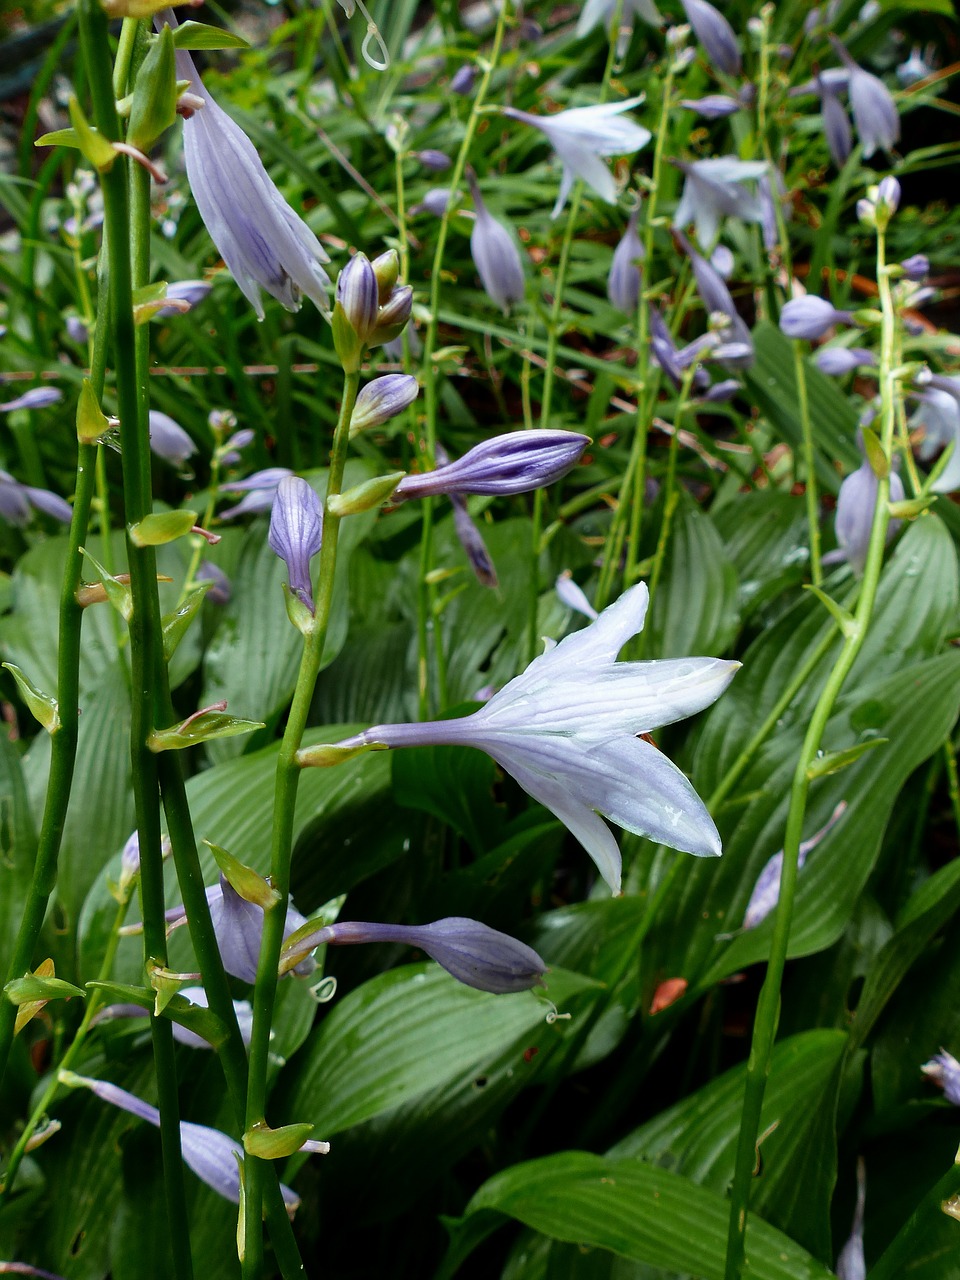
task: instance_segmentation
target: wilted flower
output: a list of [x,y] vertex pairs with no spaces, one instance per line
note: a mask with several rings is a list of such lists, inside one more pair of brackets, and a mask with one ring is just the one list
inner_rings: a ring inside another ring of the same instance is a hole
[[[239,1203],[240,1169],[243,1159],[243,1149],[240,1144],[217,1129],[181,1120],[180,1125],[181,1149],[183,1160],[194,1173],[217,1193],[233,1203]],[[70,1087],[86,1087],[103,1101],[126,1111],[156,1127],[160,1128],[160,1114],[157,1109],[126,1090],[107,1082],[77,1075],[69,1071],[60,1071],[60,1082]],[[281,1184],[281,1190],[288,1212],[294,1212],[299,1204],[299,1197],[288,1187]]]
[[507,315],[512,304],[523,300],[525,289],[525,277],[520,254],[507,227],[491,215],[483,202],[475,176],[471,169],[467,175],[476,212],[476,217],[471,235],[471,254],[485,291],[492,301]]
[[960,1064],[954,1056],[942,1048],[940,1053],[921,1066],[921,1071],[938,1086],[943,1089],[945,1098],[954,1105],[960,1106]]
[[31,507],[68,524],[72,517],[72,508],[63,498],[49,491],[22,484],[6,471],[0,470],[0,517],[17,526],[25,525],[29,521]]
[[706,250],[712,246],[724,216],[734,216],[749,222],[763,222],[764,210],[759,196],[742,184],[746,181],[759,179],[767,173],[767,164],[761,161],[742,161],[732,155],[689,162],[673,162],[685,175],[684,189],[673,220],[676,227],[685,228],[691,221],[695,224],[697,240]]
[[[599,23],[609,24],[614,18],[617,8],[617,0],[585,0],[579,17],[576,35],[581,37],[588,33]],[[663,26],[663,19],[652,0],[623,0],[621,15],[621,22],[632,22],[636,17],[655,27]]]
[[295,941],[282,965],[283,970],[299,956],[321,945],[354,944],[392,942],[416,947],[425,952],[462,984],[498,995],[526,990],[538,984],[546,970],[546,964],[533,949],[510,936],[469,918],[449,917],[421,926],[363,922],[340,922],[320,927]]
[[809,294],[804,297],[790,300],[783,307],[779,322],[781,331],[790,338],[810,340],[820,338],[833,326],[839,324],[853,324],[853,317],[851,312],[834,308],[830,302],[815,295]]
[[630,215],[626,229],[614,252],[607,283],[607,292],[612,305],[629,316],[636,316],[639,301],[642,275],[639,263],[644,259],[644,247],[637,233],[639,210],[634,210]]
[[817,351],[814,359],[818,369],[826,375],[838,377],[843,376],[862,366],[875,366],[877,362],[873,352],[863,348],[823,347]]
[[210,581],[212,585],[206,594],[206,598],[216,604],[224,605],[229,603],[232,593],[232,588],[229,578],[219,567],[209,560],[203,560],[198,567],[195,577],[198,582]]
[[569,571],[565,571],[558,576],[555,583],[555,590],[562,603],[567,607],[584,615],[592,621],[599,616],[597,610],[591,605],[584,592],[574,581]]
[[290,469],[282,467],[270,467],[254,473],[244,480],[230,481],[218,487],[220,492],[242,492],[245,496],[238,505],[220,513],[220,520],[228,520],[243,514],[256,514],[271,510],[278,485],[282,479],[293,474]]
[[[755,929],[776,907],[779,900],[783,861],[783,850],[773,854],[764,867],[751,894],[745,913],[742,926],[743,930]],[[798,854],[798,871],[803,867],[808,853],[818,845],[839,820],[846,808],[846,802],[841,802],[835,809],[826,825],[809,839],[800,844]]]
[[857,1161],[857,1196],[851,1234],[838,1256],[835,1271],[838,1280],[866,1280],[867,1274],[863,1242],[865,1198],[865,1166],[862,1157]]
[[503,108],[504,114],[542,130],[564,166],[558,196],[551,216],[556,218],[566,202],[576,177],[582,178],[605,202],[613,203],[616,197],[616,186],[612,175],[601,158],[635,153],[645,145],[651,138],[650,132],[630,119],[620,118],[623,113],[639,105],[642,98],[632,98],[625,101],[564,110],[551,116],[535,115],[512,108]]
[[27,391],[18,397],[5,403],[0,403],[0,412],[10,412],[21,409],[32,410],[47,408],[63,399],[63,392],[55,387],[35,387]]
[[839,40],[831,36],[831,44],[847,70],[849,97],[855,125],[863,150],[864,158],[870,158],[878,148],[890,152],[900,138],[900,124],[896,105],[889,91],[881,80],[858,65]]
[[[686,717],[709,706],[725,689],[740,664],[707,658],[618,663],[615,658],[626,641],[641,629],[648,602],[647,586],[641,583],[626,592],[591,624],[549,648],[478,711],[462,719],[423,723],[375,726],[338,745],[346,748],[370,746],[465,745],[480,748],[498,762],[532,797],[554,812],[589,852],[607,883],[619,892],[621,859],[613,834],[597,814],[603,814],[626,830],[698,855],[720,855],[720,839],[712,819],[687,778],[655,747],[637,735]],[[297,757],[307,766],[313,750],[321,761],[325,748],[306,748]]]
[[681,0],[687,18],[715,69],[730,76],[736,76],[740,74],[742,64],[735,34],[729,23],[718,10],[704,0]]
[[504,496],[525,492],[551,484],[564,475],[575,465],[590,441],[589,437],[576,433],[554,430],[522,430],[496,436],[476,446],[456,461],[430,471],[409,475],[401,481],[393,495],[395,501],[441,494],[480,494]]
[[411,375],[399,374],[388,374],[375,379],[364,385],[357,396],[350,423],[350,435],[379,426],[401,412],[416,400],[420,389],[417,379]]
[[[857,575],[862,574],[868,553],[879,481],[868,461],[864,459],[860,467],[842,482],[838,496],[835,520],[835,530],[840,550]],[[898,474],[894,470],[889,475],[890,502],[903,501],[905,488]],[[901,524],[901,520],[890,518],[886,532],[887,544],[894,537]]]
[[195,443],[185,430],[170,416],[160,411],[152,410],[149,413],[149,442],[151,450],[160,458],[175,465],[181,465],[197,451]]
[[323,531],[323,510],[318,495],[305,479],[295,476],[287,476],[279,482],[273,504],[268,539],[270,547],[286,564],[289,578],[288,589],[313,612],[314,607],[310,560],[320,551]]
[[[218,106],[203,83],[188,52],[176,50],[177,79],[188,81],[193,92],[204,100],[184,121],[184,158],[190,187],[207,230],[236,282],[262,320],[264,315],[260,289],[266,290],[288,310],[297,310],[304,292],[325,313],[328,308],[326,290],[330,281],[321,264],[330,260],[311,230],[286,202],[265,169],[254,146],[240,127]],[[170,9],[157,18],[158,27],[178,25]]]

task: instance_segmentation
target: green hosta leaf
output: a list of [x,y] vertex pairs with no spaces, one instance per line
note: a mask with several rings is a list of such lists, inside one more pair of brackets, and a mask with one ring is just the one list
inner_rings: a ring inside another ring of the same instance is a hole
[[737,630],[737,579],[736,572],[724,549],[719,535],[710,518],[691,502],[683,502],[676,513],[667,549],[662,578],[652,601],[644,653],[660,658],[720,654],[729,646]]
[[212,50],[230,48],[249,48],[249,42],[241,36],[209,25],[189,20],[180,25],[173,33],[173,42],[176,49],[193,50]]

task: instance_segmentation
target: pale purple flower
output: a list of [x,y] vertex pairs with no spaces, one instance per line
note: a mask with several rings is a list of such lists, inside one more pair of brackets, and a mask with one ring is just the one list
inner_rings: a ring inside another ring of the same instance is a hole
[[[150,1011],[137,1004],[113,1004],[102,1009],[94,1017],[93,1024],[113,1019],[144,1018],[149,1016]],[[243,1044],[249,1046],[252,1030],[252,1006],[248,1000],[233,1000],[233,1006]],[[203,1036],[173,1020],[172,1031],[174,1040],[189,1047],[208,1050],[214,1047]],[[209,1008],[208,1000],[205,990],[199,986],[180,988],[177,994],[195,1006]]]
[[[235,466],[241,459],[240,452],[255,440],[255,433],[250,427],[237,431],[225,441],[220,458],[221,465],[225,467]],[[213,411],[209,416],[210,425],[215,430],[218,411]]]
[[901,261],[900,265],[906,278],[911,281],[916,282],[923,280],[930,272],[930,262],[927,254],[917,253]]
[[348,322],[361,342],[365,343],[372,334],[377,325],[380,304],[378,279],[372,265],[364,253],[358,252],[349,261],[339,274],[336,287],[336,301]]
[[69,524],[72,517],[72,508],[63,498],[49,491],[22,484],[6,471],[0,470],[0,518],[20,527],[29,521],[31,508]]
[[228,520],[244,514],[257,514],[271,510],[278,485],[283,478],[294,475],[290,469],[282,467],[270,467],[254,473],[244,480],[230,481],[219,486],[219,492],[242,492],[245,496],[238,505],[220,513],[220,520]]
[[674,231],[674,235],[678,245],[690,258],[698,293],[708,315],[719,314],[727,317],[729,324],[719,331],[718,335],[723,342],[740,349],[738,354],[731,350],[722,358],[734,368],[748,368],[754,361],[754,351],[750,331],[738,312],[728,288],[719,274],[708,261],[695,251],[683,233]]
[[818,369],[828,376],[841,377],[862,366],[875,367],[877,362],[875,355],[867,349],[838,347],[823,347],[817,351],[814,359]]
[[294,955],[324,945],[347,945],[389,942],[415,947],[425,952],[462,984],[498,995],[526,990],[540,983],[547,965],[533,949],[510,936],[469,918],[448,917],[426,925],[410,926],[389,923],[341,922],[319,927],[297,944]]
[[378,427],[400,413],[415,401],[419,393],[419,385],[415,376],[402,374],[388,374],[372,380],[361,389],[357,397],[351,418],[350,429],[351,436],[361,431]]
[[612,203],[616,200],[616,184],[610,171],[603,161],[604,157],[632,154],[647,144],[651,136],[650,132],[630,119],[622,118],[622,114],[639,105],[643,99],[637,97],[618,102],[564,110],[550,116],[535,115],[512,108],[503,108],[504,114],[542,130],[564,167],[557,199],[551,215],[555,219],[564,207],[576,177],[582,178],[605,202]]
[[960,1064],[954,1056],[942,1048],[940,1052],[920,1067],[925,1076],[943,1089],[945,1098],[955,1106],[960,1106]]
[[725,245],[717,244],[710,255],[709,261],[714,270],[726,281],[732,277],[735,264],[733,252]]
[[[617,0],[585,0],[581,10],[576,31],[578,37],[584,36],[599,24],[609,25],[613,21],[617,7]],[[622,23],[633,22],[637,17],[652,26],[659,27],[663,25],[663,19],[652,0],[623,0],[621,12]]]
[[[642,628],[648,601],[647,585],[641,583],[626,592],[591,624],[548,649],[478,711],[462,719],[423,723],[376,726],[339,745],[392,747],[447,744],[473,746],[487,753],[533,797],[556,814],[588,851],[608,884],[618,893],[622,858],[612,833],[598,815],[603,814],[628,831],[700,856],[720,855],[720,839],[712,819],[687,778],[656,747],[636,736],[693,714],[712,704],[732,679],[739,663],[707,658],[618,663],[615,658],[625,643]],[[302,763],[310,764],[310,748],[301,753]]]
[[736,379],[726,379],[711,385],[698,398],[708,403],[724,403],[729,401],[739,394],[742,389],[741,385]]
[[840,100],[833,82],[818,74],[816,78],[816,86],[820,96],[824,132],[831,157],[838,168],[842,168],[849,157],[853,148],[852,130],[847,112]]
[[715,69],[729,76],[736,76],[740,74],[742,62],[734,31],[730,24],[716,8],[704,0],[681,0],[686,16],[698,39]]
[[864,1217],[866,1184],[864,1162],[861,1156],[857,1163],[857,1196],[851,1234],[838,1256],[835,1271],[838,1280],[866,1280],[867,1273],[864,1249]]
[[468,511],[465,499],[454,493],[450,498],[453,509],[454,527],[456,535],[466,555],[472,570],[480,584],[494,590],[499,584],[495,566],[480,532]]
[[691,222],[695,224],[697,240],[704,249],[710,249],[717,236],[723,217],[734,216],[748,222],[762,223],[765,210],[758,194],[743,184],[766,176],[767,164],[761,161],[742,161],[734,156],[723,156],[690,162],[674,161],[685,176],[684,189],[673,219],[674,226],[684,229]]
[[612,305],[629,316],[635,316],[638,308],[642,276],[640,264],[644,257],[644,247],[637,233],[639,210],[634,210],[630,215],[626,229],[614,252],[608,277],[607,286],[608,297]]
[[895,213],[899,205],[901,197],[901,188],[897,179],[892,175],[886,175],[879,183],[877,189],[876,204],[884,206],[889,215]]
[[232,593],[232,587],[229,579],[222,569],[209,560],[202,560],[195,575],[197,581],[202,582],[208,581],[213,584],[207,592],[205,597],[213,603],[223,605],[229,603]]
[[414,154],[424,168],[432,172],[443,172],[451,167],[452,162],[449,156],[445,153],[435,149],[424,149]]
[[902,87],[907,88],[931,75],[933,70],[926,62],[919,46],[913,46],[910,57],[896,67],[896,75]]
[[471,235],[471,254],[485,291],[494,303],[507,315],[513,303],[522,301],[525,293],[525,277],[520,254],[507,227],[491,215],[483,202],[475,176],[471,170],[467,175],[476,212],[476,217]]
[[425,211],[436,217],[442,217],[448,207],[451,196],[451,189],[446,187],[435,187],[429,189],[425,192],[421,201],[410,209],[410,213],[414,214]]
[[[181,1151],[183,1160],[198,1177],[220,1195],[233,1203],[239,1203],[240,1169],[243,1159],[243,1149],[239,1143],[217,1129],[181,1120],[180,1125]],[[61,1083],[74,1087],[86,1087],[103,1101],[121,1109],[156,1127],[160,1128],[160,1114],[157,1109],[126,1090],[108,1082],[76,1075],[72,1072],[60,1072]],[[288,1212],[294,1212],[299,1204],[299,1197],[288,1187],[281,1184],[281,1190]]]
[[323,510],[317,493],[307,481],[297,476],[288,476],[280,480],[273,503],[268,539],[270,547],[286,563],[288,574],[288,589],[313,613],[314,607],[310,560],[320,551],[323,534]]
[[712,120],[726,118],[742,108],[743,104],[736,98],[720,94],[714,94],[698,99],[682,99],[679,105],[685,109],[693,111],[707,119]]
[[[745,913],[742,926],[743,930],[755,929],[776,907],[779,900],[783,861],[783,850],[774,854],[767,862],[758,878],[750,897]],[[798,870],[802,869],[809,852],[818,845],[839,820],[846,808],[846,802],[841,802],[835,809],[827,823],[809,839],[800,844],[798,856]]]
[[451,79],[449,87],[452,92],[462,96],[468,96],[472,93],[479,73],[477,67],[472,64],[466,64],[458,69]]
[[187,432],[170,416],[158,410],[150,410],[149,415],[149,444],[153,453],[164,460],[178,466],[183,464],[190,457],[197,452],[197,447]]
[[[879,481],[866,458],[859,468],[844,479],[838,495],[835,519],[835,529],[839,547],[844,557],[858,576],[863,572],[869,547]],[[891,503],[904,500],[904,486],[898,474],[892,470],[889,478]],[[886,532],[886,542],[890,543],[900,526],[901,520],[889,519]]]
[[582,614],[592,621],[599,616],[597,610],[591,605],[584,592],[573,579],[568,570],[558,576],[555,583],[555,590],[562,603],[568,608]]
[[918,455],[922,461],[928,462],[942,449],[952,444],[953,450],[943,471],[933,486],[934,493],[950,493],[960,489],[960,385],[952,378],[931,375],[925,383],[925,389],[917,397],[920,403],[909,421],[912,429],[922,428],[925,435],[918,448]]
[[0,403],[0,412],[10,412],[21,409],[32,410],[47,408],[63,399],[63,392],[55,387],[34,387],[25,392],[18,397],[5,403]]
[[535,429],[512,432],[493,437],[476,446],[456,461],[427,472],[415,473],[404,478],[395,491],[394,502],[439,494],[478,494],[506,496],[525,492],[552,484],[568,472],[577,462],[590,441],[589,437],[573,432]]
[[80,345],[87,343],[89,335],[88,327],[79,316],[71,315],[66,318],[65,326],[68,337],[71,341]]
[[[264,316],[261,288],[278,300],[288,310],[297,310],[304,293],[324,312],[328,311],[328,277],[321,264],[330,260],[308,225],[289,206],[266,171],[253,144],[231,117],[219,107],[204,85],[188,52],[176,51],[177,78],[190,82],[190,91],[202,98],[204,103],[184,120],[184,156],[189,184],[204,224],[229,270],[261,320]],[[179,25],[169,9],[156,18],[157,28]]]
[[816,295],[808,294],[803,297],[787,301],[781,312],[779,326],[782,332],[790,338],[812,340],[822,337],[829,329],[838,324],[853,324],[853,315],[848,311],[838,310],[828,301]]
[[[207,297],[212,290],[212,286],[209,282],[202,280],[187,280],[170,283],[166,288],[166,298],[175,302],[186,303],[191,310]],[[182,307],[176,306],[165,306],[154,312],[154,318],[160,318],[182,314]]]
[[868,160],[878,148],[890,152],[900,138],[900,124],[896,105],[889,91],[881,80],[858,65],[839,40],[831,36],[831,44],[847,70],[849,98],[855,126],[863,149],[863,157]]

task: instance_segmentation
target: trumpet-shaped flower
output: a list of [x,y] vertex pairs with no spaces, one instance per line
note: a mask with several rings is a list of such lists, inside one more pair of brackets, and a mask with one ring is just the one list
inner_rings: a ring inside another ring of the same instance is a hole
[[[289,206],[266,171],[254,146],[238,124],[210,97],[188,52],[176,51],[177,74],[203,102],[184,121],[184,156],[189,184],[204,223],[225,264],[261,320],[264,316],[261,288],[278,300],[288,310],[298,310],[303,293],[326,313],[329,279],[321,264],[330,260],[309,227]],[[157,18],[157,25],[178,25],[171,11],[167,10]]]
[[698,39],[705,49],[708,57],[715,69],[730,76],[740,75],[742,63],[735,33],[729,23],[717,9],[705,0],[681,0],[685,14]]
[[697,240],[703,248],[709,250],[716,238],[723,216],[734,216],[749,222],[763,223],[764,207],[759,195],[743,183],[761,178],[767,174],[767,163],[759,161],[742,161],[733,156],[722,156],[691,162],[675,162],[686,178],[683,193],[674,216],[674,225],[683,229],[691,222],[695,224]]
[[[625,829],[698,856],[718,856],[722,850],[716,826],[690,782],[655,746],[637,736],[691,715],[712,704],[728,685],[740,664],[709,658],[617,663],[617,653],[642,627],[649,599],[646,584],[638,584],[602,612],[595,622],[550,647],[474,714],[461,719],[425,723],[374,726],[337,746],[351,748],[452,744],[478,747],[501,765],[530,795],[556,814],[587,850],[613,891],[620,891],[621,857],[614,835],[597,814],[603,814]],[[330,747],[303,750],[298,757],[303,765],[327,762]]]
[[605,202],[614,203],[616,196],[616,185],[609,169],[603,161],[604,157],[632,154],[645,146],[652,136],[650,131],[621,115],[639,105],[641,98],[632,98],[625,101],[564,110],[551,116],[535,115],[512,108],[503,108],[504,114],[542,130],[564,166],[558,196],[551,216],[556,218],[563,209],[576,177],[582,178]]
[[[186,1121],[180,1121],[181,1152],[183,1160],[194,1173],[217,1193],[233,1203],[239,1203],[240,1183],[240,1169],[243,1159],[243,1149],[239,1143],[217,1129]],[[160,1129],[160,1114],[158,1110],[135,1095],[111,1083],[64,1071],[60,1073],[61,1083],[74,1087],[86,1087],[103,1101],[123,1110]],[[300,1202],[296,1192],[281,1183],[282,1197],[289,1213],[295,1212]],[[327,1144],[308,1143],[302,1150],[328,1151]]]
[[607,284],[608,297],[615,308],[632,317],[636,315],[639,301],[642,274],[640,264],[644,257],[644,247],[637,232],[639,210],[634,210],[630,215],[626,229],[614,252]]
[[271,467],[252,474],[244,480],[228,482],[220,486],[219,492],[241,492],[244,496],[238,504],[220,513],[220,520],[228,520],[243,514],[258,514],[271,510],[278,487],[282,479],[293,475],[289,468]]
[[471,234],[471,254],[485,291],[494,303],[507,315],[513,303],[522,301],[525,293],[525,278],[521,257],[508,228],[489,213],[483,200],[474,173],[470,169],[468,177],[476,217]]

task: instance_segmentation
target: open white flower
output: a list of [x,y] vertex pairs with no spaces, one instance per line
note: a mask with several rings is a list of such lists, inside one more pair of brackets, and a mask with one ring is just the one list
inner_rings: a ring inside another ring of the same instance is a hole
[[[740,664],[713,658],[686,658],[640,662],[616,662],[621,647],[642,628],[649,598],[646,584],[637,584],[601,613],[594,623],[549,648],[470,717],[419,724],[379,725],[336,745],[340,752],[379,746],[465,745],[479,748],[496,760],[530,795],[551,810],[583,844],[612,890],[620,891],[621,857],[615,838],[598,814],[605,815],[624,829],[698,856],[720,855],[720,836],[710,815],[688,779],[657,747],[637,736],[706,709],[725,690]],[[303,765],[330,763],[330,747],[304,749],[297,757]]]
[[651,132],[621,114],[639,105],[643,99],[637,97],[619,102],[564,110],[550,116],[535,115],[512,108],[504,108],[503,113],[541,130],[553,147],[564,167],[558,195],[551,217],[556,218],[564,207],[576,177],[582,178],[605,202],[614,203],[617,192],[615,181],[603,158],[635,153],[651,139]]

